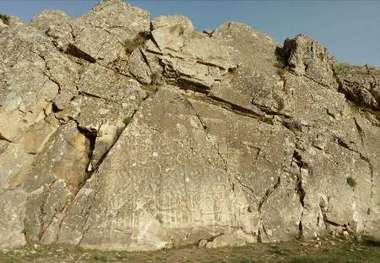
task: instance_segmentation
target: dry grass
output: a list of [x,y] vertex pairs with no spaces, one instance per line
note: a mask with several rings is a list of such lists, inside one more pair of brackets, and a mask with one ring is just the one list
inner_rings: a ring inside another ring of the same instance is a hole
[[23,263],[30,262],[40,263],[75,262],[141,262],[159,262],[177,263],[184,262],[188,263],[192,262],[217,263],[312,263],[380,263],[380,247],[374,244],[367,244],[343,241],[329,241],[320,242],[292,242],[269,244],[257,244],[245,247],[233,248],[206,249],[192,248],[175,249],[152,252],[131,253],[125,252],[102,252],[98,251],[56,247],[42,248],[27,248],[0,252],[0,263],[17,262]]

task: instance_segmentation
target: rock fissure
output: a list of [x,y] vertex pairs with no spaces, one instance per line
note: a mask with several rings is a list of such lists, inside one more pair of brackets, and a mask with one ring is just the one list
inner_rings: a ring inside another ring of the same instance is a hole
[[86,61],[90,63],[96,63],[97,61],[97,60],[88,54],[84,52],[77,47],[73,44],[69,43],[65,51],[65,53],[72,56]]
[[[319,206],[321,215],[322,215],[322,220],[325,226],[325,229],[328,230],[328,226],[329,222],[328,224],[327,213],[326,208],[323,203],[320,202]],[[319,220],[320,220],[319,216],[318,219]],[[318,221],[317,224],[319,223]]]
[[206,239],[202,239],[197,242],[195,243],[197,243],[199,247],[204,247],[208,244],[206,243],[210,243],[212,242],[219,237],[224,235],[224,233],[220,233],[216,234],[212,236],[211,237]]
[[[116,135],[116,136],[113,141],[109,147],[102,155],[94,166],[94,168],[91,162],[94,153],[98,131],[94,131],[90,130],[90,131],[79,126],[79,123],[77,122],[78,126],[78,130],[85,135],[85,137],[89,140],[90,144],[89,152],[88,154],[89,158],[89,162],[87,168],[87,176],[84,181],[82,185],[84,185],[88,179],[90,179],[95,171],[97,171],[97,170],[107,157],[108,153],[111,151],[114,146],[118,141],[121,135],[131,122],[141,106],[143,102],[151,96],[155,94],[156,91],[149,95],[144,98],[138,105],[136,110],[134,110],[130,117],[127,120],[126,119],[122,128]],[[99,97],[91,94],[90,96],[94,96],[97,98],[101,98]],[[99,131],[100,129],[102,127],[99,127]]]
[[12,141],[6,138],[0,133],[0,141],[4,141],[8,143],[14,143]]
[[328,213],[326,205],[321,201],[319,204],[320,212],[322,215],[322,219],[324,223],[325,227],[325,228],[328,232],[329,229],[330,231],[329,226],[338,227],[343,229],[343,231],[346,231],[351,232],[351,230],[349,226],[349,224],[340,224],[336,222],[330,220],[327,215]]
[[44,56],[40,53],[38,53],[34,51],[31,52],[36,54],[43,60],[44,64],[44,68],[43,75],[49,79],[52,82],[57,85],[58,89],[58,94],[61,93],[62,89],[62,88],[59,82],[52,77],[50,73],[50,69],[48,65],[48,63],[45,56]]
[[239,115],[247,117],[255,118],[259,120],[264,119],[264,122],[268,123],[265,120],[265,116],[257,112],[238,105],[222,99],[211,95],[211,96],[208,97],[214,102],[212,103],[218,105],[225,109],[233,112]]
[[304,236],[303,221],[305,206],[305,200],[306,192],[303,186],[303,178],[302,169],[308,169],[308,165],[302,160],[302,156],[300,154],[296,149],[293,153],[292,163],[294,163],[297,167],[299,171],[296,175],[297,177],[295,189],[296,192],[299,197],[299,201],[301,205],[302,209],[298,226],[299,232],[299,238],[303,238]]
[[[46,232],[55,221],[55,220],[59,220],[59,224],[57,225],[60,225],[63,220],[63,218],[59,218],[58,216],[60,215],[64,215],[65,211],[72,201],[71,198],[67,198],[65,201],[65,202],[61,209],[55,211],[50,220],[46,225],[44,228],[45,229],[41,235],[39,240],[41,242]],[[58,233],[53,241],[50,242],[56,242],[58,239]]]
[[[87,169],[86,171],[87,173],[87,177],[83,179],[82,185],[82,187],[85,183],[91,176],[90,172],[92,171],[91,163],[92,157],[93,157],[96,143],[96,139],[98,131],[90,130],[84,128],[80,126],[78,122],[77,123],[77,128],[80,133],[84,135],[87,140],[88,144],[89,144],[88,149],[88,164],[86,165]],[[79,190],[81,187],[80,185]]]
[[247,184],[243,183],[239,177],[235,176],[234,178],[242,188],[247,190],[251,198],[254,199],[257,204],[261,203],[260,202],[260,199],[257,197],[256,196],[254,189]]
[[47,201],[47,199],[51,191],[53,186],[58,179],[54,179],[47,187],[47,189],[43,197],[42,196],[42,201],[39,208],[40,210],[39,216],[39,220],[40,228],[38,236],[38,239],[40,242],[47,228],[49,227],[50,223],[45,222],[45,217],[47,213],[45,212],[45,208]]
[[364,146],[365,138],[365,134],[363,130],[359,124],[356,118],[354,118],[354,122],[357,130],[358,132],[358,133],[362,146]]
[[[185,101],[187,101],[194,112],[196,117],[201,125],[205,133],[207,138],[210,142],[212,141],[209,135],[209,134],[206,122],[201,118],[200,114],[195,108],[192,103],[188,100]],[[228,164],[222,153],[221,153],[218,145],[215,145],[214,143],[212,144],[216,151],[219,158],[222,160],[223,164],[223,170],[227,172],[228,172]]]
[[360,159],[361,159],[367,163],[370,168],[372,174],[373,166],[369,158],[361,153],[361,152],[355,149],[354,149],[341,138],[337,136],[334,136],[334,142],[340,146],[346,149],[359,155]]
[[[192,90],[195,94],[194,95],[188,94],[184,94],[188,97],[192,99],[208,103],[241,116],[246,117],[257,119],[257,120],[270,125],[273,125],[273,115],[267,115],[263,113],[257,111],[251,110],[233,103],[203,92],[199,92]],[[284,117],[285,120],[290,120],[292,119],[280,114],[275,116]],[[289,127],[284,125],[285,121],[281,122],[283,126],[287,128]]]
[[79,90],[78,95],[85,96],[98,99],[101,99],[107,102],[115,103],[119,103],[117,101],[111,100],[105,97],[100,96],[96,94],[94,94],[84,91],[80,91]]
[[276,190],[280,185],[281,183],[281,179],[282,178],[278,177],[276,183],[270,188],[266,190],[264,195],[261,199],[258,204],[258,208],[257,208],[259,213],[261,213],[262,206],[266,203],[268,199]]
[[303,77],[304,77],[321,86],[322,87],[329,89],[333,88],[332,87],[331,85],[327,85],[327,84],[321,81],[319,81],[307,75],[303,75]]
[[[90,213],[92,210],[95,204],[94,205],[94,200],[96,200],[96,195],[99,193],[96,191],[91,201],[85,212],[84,215],[85,221],[84,219],[83,225],[81,229],[81,235],[79,240],[76,245],[76,246],[80,246],[83,240],[90,228],[90,225],[88,224],[90,217]],[[95,186],[96,188],[98,184],[95,184]],[[62,227],[63,226],[60,226],[60,230]],[[63,220],[62,221],[63,223]]]

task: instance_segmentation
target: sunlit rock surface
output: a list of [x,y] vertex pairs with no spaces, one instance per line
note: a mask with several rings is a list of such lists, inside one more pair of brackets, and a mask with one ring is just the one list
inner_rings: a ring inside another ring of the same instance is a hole
[[227,22],[212,32],[197,32],[188,18],[180,16],[162,16],[150,20],[148,12],[118,0],[102,2],[81,18],[72,18],[60,11],[44,11],[25,24],[13,17],[6,23],[0,22],[0,210],[0,248],[10,248],[32,244],[66,244],[95,249],[140,251],[194,245],[201,247],[240,246],[256,242],[273,242],[333,235],[364,235],[379,239],[380,222],[380,70],[370,66],[355,66],[338,63],[320,43],[303,35],[288,39],[281,46],[268,36],[240,23]]

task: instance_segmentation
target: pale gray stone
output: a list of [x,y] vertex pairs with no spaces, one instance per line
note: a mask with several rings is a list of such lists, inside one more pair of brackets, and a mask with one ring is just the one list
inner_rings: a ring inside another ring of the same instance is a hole
[[283,54],[287,60],[290,69],[295,73],[301,75],[305,75],[313,80],[318,82],[323,85],[327,85],[332,87],[336,85],[336,82],[333,76],[332,66],[333,58],[329,54],[326,48],[324,47],[318,42],[301,34],[291,39],[286,39],[284,43]]
[[25,208],[26,194],[22,189],[17,189],[4,192],[0,192],[0,209],[3,211],[0,217],[0,248],[17,248],[26,245],[26,242],[24,230],[24,224],[23,220],[25,212]]
[[12,16],[9,25],[0,24],[0,210],[0,248],[12,248],[27,245],[72,245],[90,249],[142,251],[191,246],[210,248],[229,246],[242,246],[257,242],[276,242],[318,238],[339,235],[348,238],[352,235],[378,240],[380,212],[380,139],[379,96],[380,70],[370,66],[355,66],[338,63],[319,42],[303,35],[288,39],[281,46],[268,36],[246,25],[235,22],[227,22],[211,32],[196,32],[190,20],[181,16],[161,16],[150,21],[148,12],[118,0],[102,1],[87,14],[74,19],[59,11],[44,11],[25,24]]

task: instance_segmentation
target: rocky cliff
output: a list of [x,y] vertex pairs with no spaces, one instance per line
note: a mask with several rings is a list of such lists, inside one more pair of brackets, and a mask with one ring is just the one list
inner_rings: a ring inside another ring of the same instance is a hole
[[0,247],[15,247],[27,244],[65,244],[105,250],[149,250],[190,245],[209,247],[312,238],[329,235],[380,235],[380,70],[370,66],[354,66],[338,63],[320,43],[303,35],[288,39],[281,46],[268,36],[240,23],[225,23],[212,32],[196,32],[190,20],[180,16],[164,16],[151,19],[148,12],[117,0],[103,1],[82,17],[72,18],[60,11],[44,11],[26,24],[13,17],[0,22],[0,208]]

